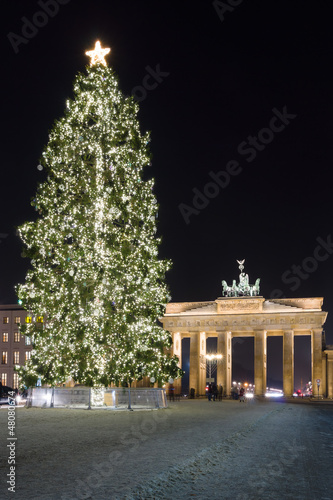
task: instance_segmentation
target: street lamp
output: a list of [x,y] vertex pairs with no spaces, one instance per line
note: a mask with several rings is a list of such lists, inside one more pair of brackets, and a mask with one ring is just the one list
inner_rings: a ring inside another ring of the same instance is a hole
[[211,374],[215,372],[217,368],[217,364],[222,361],[222,354],[207,354],[204,356],[206,360],[206,367],[208,364],[208,374],[209,376],[206,381],[210,383],[214,381],[214,377],[213,379]]

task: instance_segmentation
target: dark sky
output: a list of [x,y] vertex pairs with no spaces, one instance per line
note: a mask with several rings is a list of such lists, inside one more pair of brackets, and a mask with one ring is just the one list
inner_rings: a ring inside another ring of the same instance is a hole
[[[167,275],[173,301],[213,300],[221,295],[221,279],[230,282],[238,277],[237,259],[246,259],[245,268],[252,282],[260,276],[262,296],[324,297],[324,311],[332,311],[333,292],[331,280],[333,266],[331,193],[332,165],[332,32],[329,2],[300,0],[284,1],[230,0],[231,9],[224,13],[210,1],[184,1],[64,0],[48,1],[3,1],[1,21],[2,47],[2,144],[1,234],[0,254],[1,260],[0,303],[16,302],[13,284],[23,281],[28,264],[21,256],[21,245],[14,228],[35,215],[30,204],[38,183],[44,180],[44,173],[37,170],[38,161],[54,120],[63,114],[66,98],[72,96],[72,83],[77,72],[84,70],[89,61],[84,52],[93,48],[96,38],[112,50],[108,62],[119,76],[121,90],[128,95],[134,91],[141,98],[139,119],[143,130],[152,130],[153,175],[156,180],[156,193],[160,204],[159,231],[164,236],[160,254],[173,260],[173,270]],[[211,173],[221,176],[233,164],[233,174],[218,193],[210,191]],[[194,191],[211,195],[200,210],[193,205]],[[179,207],[180,203],[195,209],[186,223]],[[333,344],[332,320],[325,325],[327,342]],[[44,3],[54,14],[40,15]]]

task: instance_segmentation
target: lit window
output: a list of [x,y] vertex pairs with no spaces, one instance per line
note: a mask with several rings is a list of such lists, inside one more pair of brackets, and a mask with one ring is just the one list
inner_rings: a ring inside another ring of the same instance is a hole
[[31,351],[26,351],[25,354],[25,359],[26,361],[30,360],[31,356]]
[[2,354],[2,364],[7,364],[8,362],[8,353],[7,351],[3,351]]
[[38,322],[36,323],[43,323],[43,317],[42,316],[38,316],[36,321]]
[[14,373],[13,378],[13,387],[14,389],[18,388],[19,384],[19,378],[18,373]]
[[32,317],[31,316],[27,316],[25,319],[25,322],[28,323],[32,323]]
[[8,342],[8,332],[3,332],[2,337],[2,341],[6,343]]
[[9,322],[9,317],[3,317],[3,324],[8,324]]
[[25,336],[25,345],[31,345],[31,337],[27,336]]
[[15,364],[19,364],[19,351],[14,351],[13,354],[13,363]]
[[7,384],[7,375],[6,373],[2,373],[1,376],[1,382],[3,386],[6,386]]
[[14,341],[15,343],[20,342],[20,333],[18,332],[14,332]]
[[15,319],[15,324],[20,324],[21,320],[20,322],[20,316],[16,316]]

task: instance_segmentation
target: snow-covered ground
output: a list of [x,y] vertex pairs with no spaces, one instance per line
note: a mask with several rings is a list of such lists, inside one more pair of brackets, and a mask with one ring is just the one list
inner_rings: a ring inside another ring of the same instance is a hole
[[9,470],[8,458],[7,408],[0,408],[1,437],[0,498],[13,498],[17,500],[140,499],[209,499],[262,500],[268,499],[333,500],[332,466],[333,462],[333,405],[307,403],[295,404],[272,402],[254,402],[240,403],[236,401],[215,402],[189,400],[171,403],[167,410],[142,411],[83,410],[16,408],[15,475],[16,484],[15,493],[8,492],[6,483]]

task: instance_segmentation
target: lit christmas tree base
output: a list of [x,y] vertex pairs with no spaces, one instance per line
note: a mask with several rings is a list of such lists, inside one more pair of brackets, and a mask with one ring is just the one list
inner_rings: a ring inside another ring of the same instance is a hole
[[167,401],[165,389],[161,388],[130,388],[126,387],[116,388],[96,388],[82,387],[64,388],[62,387],[48,388],[37,387],[29,389],[29,393],[27,403],[27,407],[59,408],[104,409],[114,410],[127,409],[131,410],[140,409],[158,409],[167,407]]

